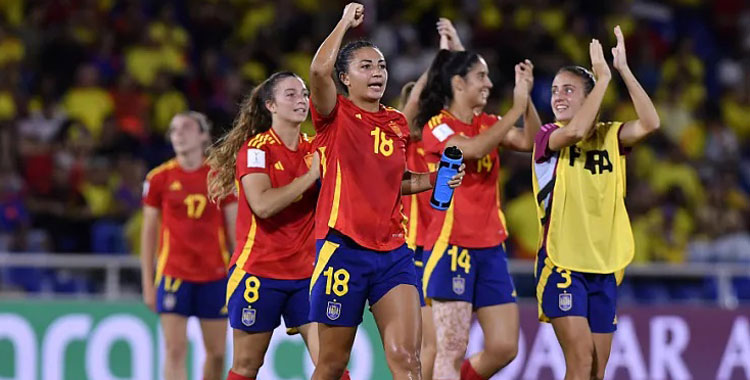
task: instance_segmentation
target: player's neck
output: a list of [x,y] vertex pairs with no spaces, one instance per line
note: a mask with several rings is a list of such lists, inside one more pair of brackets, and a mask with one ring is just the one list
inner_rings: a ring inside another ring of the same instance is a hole
[[448,112],[460,121],[466,124],[472,124],[473,119],[475,115],[472,107],[462,104],[458,101],[454,100],[448,108]]
[[296,150],[299,144],[300,124],[292,123],[278,120],[273,123],[272,127],[273,131],[282,141],[285,146],[291,150]]
[[201,149],[196,150],[177,154],[176,158],[179,165],[183,170],[188,171],[192,171],[196,170],[202,166],[204,161],[204,159]]
[[379,100],[377,101],[373,101],[355,97],[349,97],[349,98],[355,106],[365,111],[374,113],[380,111],[380,104]]

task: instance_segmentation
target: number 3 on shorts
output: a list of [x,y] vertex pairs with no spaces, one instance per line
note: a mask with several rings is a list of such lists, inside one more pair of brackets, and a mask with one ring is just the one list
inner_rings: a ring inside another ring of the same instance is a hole
[[333,267],[329,266],[323,273],[326,278],[326,295],[330,295],[332,290],[335,295],[341,297],[348,293],[348,282],[350,278],[349,272],[345,269],[339,269],[334,271]]
[[252,303],[258,300],[259,296],[259,292],[258,292],[260,285],[260,280],[255,276],[249,276],[245,281],[245,285],[244,298],[248,303]]

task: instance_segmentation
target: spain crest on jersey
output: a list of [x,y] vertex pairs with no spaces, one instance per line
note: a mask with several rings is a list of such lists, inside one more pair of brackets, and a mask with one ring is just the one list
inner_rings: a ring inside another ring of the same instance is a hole
[[326,312],[326,316],[331,320],[335,320],[339,318],[341,314],[341,310],[342,306],[341,303],[336,302],[328,301]]
[[570,293],[561,293],[563,294],[559,294],[559,309],[562,311],[567,311],[571,310],[572,306],[572,301],[573,295]]
[[459,277],[461,276],[457,276],[452,279],[452,287],[453,291],[455,294],[460,295],[464,294],[465,290],[465,278]]
[[255,323],[256,319],[256,310],[249,307],[247,307],[242,309],[242,314],[241,319],[242,323],[246,326],[251,326]]

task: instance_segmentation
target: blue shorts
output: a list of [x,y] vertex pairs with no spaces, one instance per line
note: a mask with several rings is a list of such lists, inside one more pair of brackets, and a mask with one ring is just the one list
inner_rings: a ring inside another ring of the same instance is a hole
[[413,253],[405,244],[391,251],[380,252],[361,247],[349,238],[331,230],[325,239],[320,239],[316,242],[317,258],[310,289],[310,320],[336,326],[358,326],[362,321],[366,301],[372,306],[389,291],[399,285],[406,284],[416,286],[416,277]]
[[250,332],[265,332],[272,331],[279,326],[282,316],[287,328],[295,328],[308,323],[309,303],[308,294],[310,279],[296,280],[280,280],[261,277],[250,274],[233,266],[230,270],[231,275],[226,292],[227,303],[230,326],[234,329]]
[[424,263],[423,259],[424,253],[424,247],[421,246],[417,246],[414,252],[414,263],[415,267],[416,275],[417,286],[419,294],[421,307],[427,306],[426,303],[422,283],[423,285]]
[[224,296],[226,290],[227,278],[210,282],[190,282],[169,276],[162,276],[157,288],[156,301],[157,313],[172,313],[181,315],[186,317],[193,316],[200,318],[210,319],[227,318],[227,311],[225,307]]
[[617,280],[615,274],[582,273],[556,267],[547,256],[546,251],[543,247],[538,254],[535,271],[537,298],[539,305],[539,321],[548,322],[554,318],[572,316],[579,316],[587,318],[592,333],[613,333],[616,329]]
[[427,298],[432,299],[454,301],[463,301],[471,303],[474,309],[490,306],[516,302],[516,293],[512,278],[509,273],[506,255],[502,245],[489,248],[464,248],[454,245],[449,245],[443,249],[437,243],[433,250],[426,252],[425,256],[429,258],[425,267],[424,282],[424,290]]

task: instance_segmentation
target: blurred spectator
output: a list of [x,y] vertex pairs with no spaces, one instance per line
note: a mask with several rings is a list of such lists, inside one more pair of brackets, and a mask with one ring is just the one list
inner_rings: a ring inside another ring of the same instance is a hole
[[67,92],[63,99],[63,106],[70,117],[80,120],[95,140],[100,136],[104,119],[113,111],[114,106],[110,94],[99,85],[99,76],[96,68],[92,65],[86,64],[80,68],[77,74],[77,84]]

